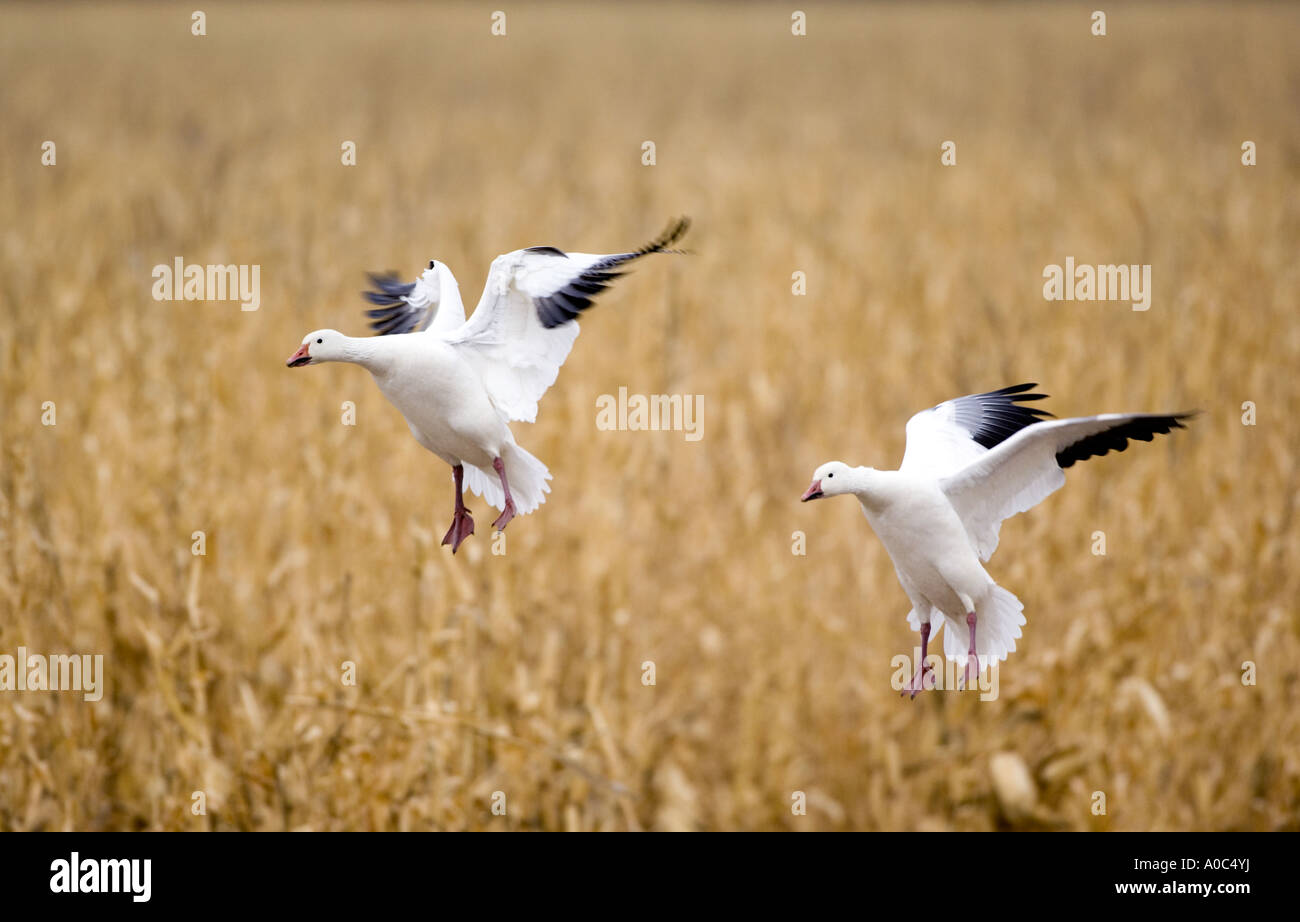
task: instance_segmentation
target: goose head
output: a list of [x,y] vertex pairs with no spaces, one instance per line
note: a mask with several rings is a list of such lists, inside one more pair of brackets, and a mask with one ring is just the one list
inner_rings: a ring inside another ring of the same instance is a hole
[[321,329],[306,335],[297,351],[286,360],[286,366],[293,368],[323,362],[344,360],[344,348],[347,337],[334,329]]

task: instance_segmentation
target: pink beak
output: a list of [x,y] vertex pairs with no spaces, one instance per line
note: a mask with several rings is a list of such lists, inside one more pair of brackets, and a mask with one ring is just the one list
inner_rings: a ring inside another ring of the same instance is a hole
[[814,481],[804,493],[801,498],[802,503],[814,499],[819,498],[823,496],[820,479]]
[[287,367],[296,367],[299,365],[307,364],[311,358],[308,350],[309,344],[304,342],[295,353],[286,360]]

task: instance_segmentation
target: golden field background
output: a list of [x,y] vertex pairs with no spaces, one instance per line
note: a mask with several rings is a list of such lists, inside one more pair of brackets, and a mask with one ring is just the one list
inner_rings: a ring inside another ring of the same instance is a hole
[[[0,208],[0,652],[103,653],[108,689],[99,705],[72,694],[0,693],[0,829],[1297,829],[1300,799],[1297,451],[1300,123],[1299,11],[1285,7],[1112,7],[1105,39],[1089,35],[1088,6],[809,6],[808,37],[790,36],[790,5],[507,6],[508,36],[489,35],[491,5],[241,6],[207,3],[207,37],[190,36],[189,9],[169,5],[0,8]],[[485,504],[471,499],[479,530],[455,558],[437,544],[451,519],[452,481],[358,367],[284,368],[305,331],[326,325],[361,335],[364,271],[448,262],[472,308],[493,255],[533,243],[598,253],[639,245],[678,212],[694,217],[689,256],[646,260],[594,309],[536,424],[515,433],[555,474],[548,504],[510,525],[506,556],[492,556]],[[906,702],[890,689],[891,657],[912,650],[905,595],[855,503],[796,501],[823,460],[896,467],[908,416],[943,399],[1027,380],[1041,381],[1055,414],[1203,409],[1189,430],[1071,469],[1067,488],[1005,527],[989,572],[1024,602],[1028,623],[992,703],[936,692]],[[1153,264],[1153,307],[1043,301],[1041,271],[1065,260]],[[152,301],[150,269],[180,256],[190,263],[259,263],[263,306]],[[596,431],[595,399],[618,390],[702,394],[704,435]],[[939,166],[939,144],[957,141],[958,166]],[[1258,167],[1239,164],[1245,139],[1258,143]],[[358,166],[340,165],[342,141],[357,142]],[[57,141],[57,167],[39,164],[45,139]],[[642,141],[657,142],[657,166],[641,166]],[[793,271],[807,272],[808,296],[791,296]],[[1241,425],[1242,402],[1258,404],[1258,426]],[[357,663],[357,687],[340,684],[342,662]],[[357,403],[357,426],[340,425],[344,400]],[[194,531],[207,532],[207,557],[190,554]],[[56,402],[57,426],[41,426],[42,402]],[[791,814],[793,791],[807,792],[808,815]],[[807,556],[791,554],[794,531],[807,532]],[[1107,533],[1107,556],[1090,553],[1095,530]],[[1242,662],[1257,664],[1258,684],[1242,686]],[[656,663],[657,685],[641,685],[642,662]]]

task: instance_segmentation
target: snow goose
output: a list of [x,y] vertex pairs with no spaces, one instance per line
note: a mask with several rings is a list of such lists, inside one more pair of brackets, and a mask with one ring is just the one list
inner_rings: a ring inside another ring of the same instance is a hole
[[383,393],[404,416],[417,442],[453,467],[456,512],[442,544],[451,544],[453,553],[475,529],[462,497],[465,487],[502,512],[492,526],[502,531],[515,515],[533,512],[545,499],[551,476],[545,465],[517,444],[507,423],[514,421],[535,422],[539,399],[554,382],[580,330],[576,318],[622,273],[618,268],[650,253],[679,253],[671,248],[687,231],[690,220],[681,217],[654,240],[635,251],[605,255],[566,253],[551,246],[535,246],[498,256],[491,265],[484,291],[473,315],[467,321],[456,281],[446,264],[433,260],[416,281],[404,284],[391,275],[371,275],[374,290],[363,293],[375,307],[367,311],[378,337],[354,338],[328,328],[308,333],[285,364],[293,368],[325,362],[350,362],[368,369]]
[[[965,681],[969,684],[978,670],[1013,651],[1025,619],[1017,597],[995,584],[982,565],[996,550],[1001,521],[1033,507],[1065,483],[1065,469],[1082,460],[1126,449],[1129,440],[1151,441],[1155,434],[1168,433],[1194,414],[1112,414],[1057,420],[1040,408],[1022,405],[1047,395],[1027,392],[1038,385],[1029,383],[947,401],[913,416],[906,425],[906,449],[899,470],[893,472],[829,461],[817,469],[802,501],[853,493],[894,564],[898,578],[913,607],[907,621],[921,636],[921,664],[905,691],[916,697],[931,670],[925,663],[931,631],[950,623],[943,644],[949,660],[966,660]],[[963,651],[962,628],[969,634]]]

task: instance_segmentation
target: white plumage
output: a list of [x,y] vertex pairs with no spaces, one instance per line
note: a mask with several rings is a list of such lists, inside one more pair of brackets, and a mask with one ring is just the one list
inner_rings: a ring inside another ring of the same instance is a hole
[[417,442],[453,467],[456,489],[456,512],[444,542],[455,549],[473,530],[473,521],[463,504],[463,488],[481,497],[503,512],[493,525],[502,530],[514,515],[532,512],[545,501],[550,474],[545,465],[517,445],[508,424],[513,421],[535,422],[540,398],[554,382],[580,331],[576,318],[621,273],[619,267],[646,254],[680,252],[669,248],[688,230],[688,219],[676,220],[659,238],[635,251],[607,255],[569,254],[550,246],[526,248],[494,259],[479,304],[467,321],[455,277],[444,263],[433,261],[415,282],[403,283],[391,275],[371,275],[375,290],[364,293],[375,307],[367,311],[379,338],[354,338],[332,330],[318,330],[304,337],[300,348],[286,361],[290,368],[330,361],[354,362],[369,370],[383,393],[404,416]]
[[[839,494],[854,494],[895,565],[897,576],[913,606],[908,623],[922,634],[922,648],[946,620],[945,655],[981,668],[1012,653],[1025,621],[1020,601],[995,583],[982,566],[997,548],[1000,526],[1003,520],[1033,507],[1065,483],[1064,470],[1080,460],[1124,449],[1130,439],[1146,441],[1181,426],[1189,414],[1111,414],[1062,420],[1046,419],[1050,414],[1022,403],[1044,399],[1044,394],[1025,393],[1037,385],[1025,384],[948,401],[913,416],[906,426],[907,441],[903,462],[896,472],[830,462],[818,468],[803,501]],[[908,688],[914,695],[923,685],[920,671]]]

